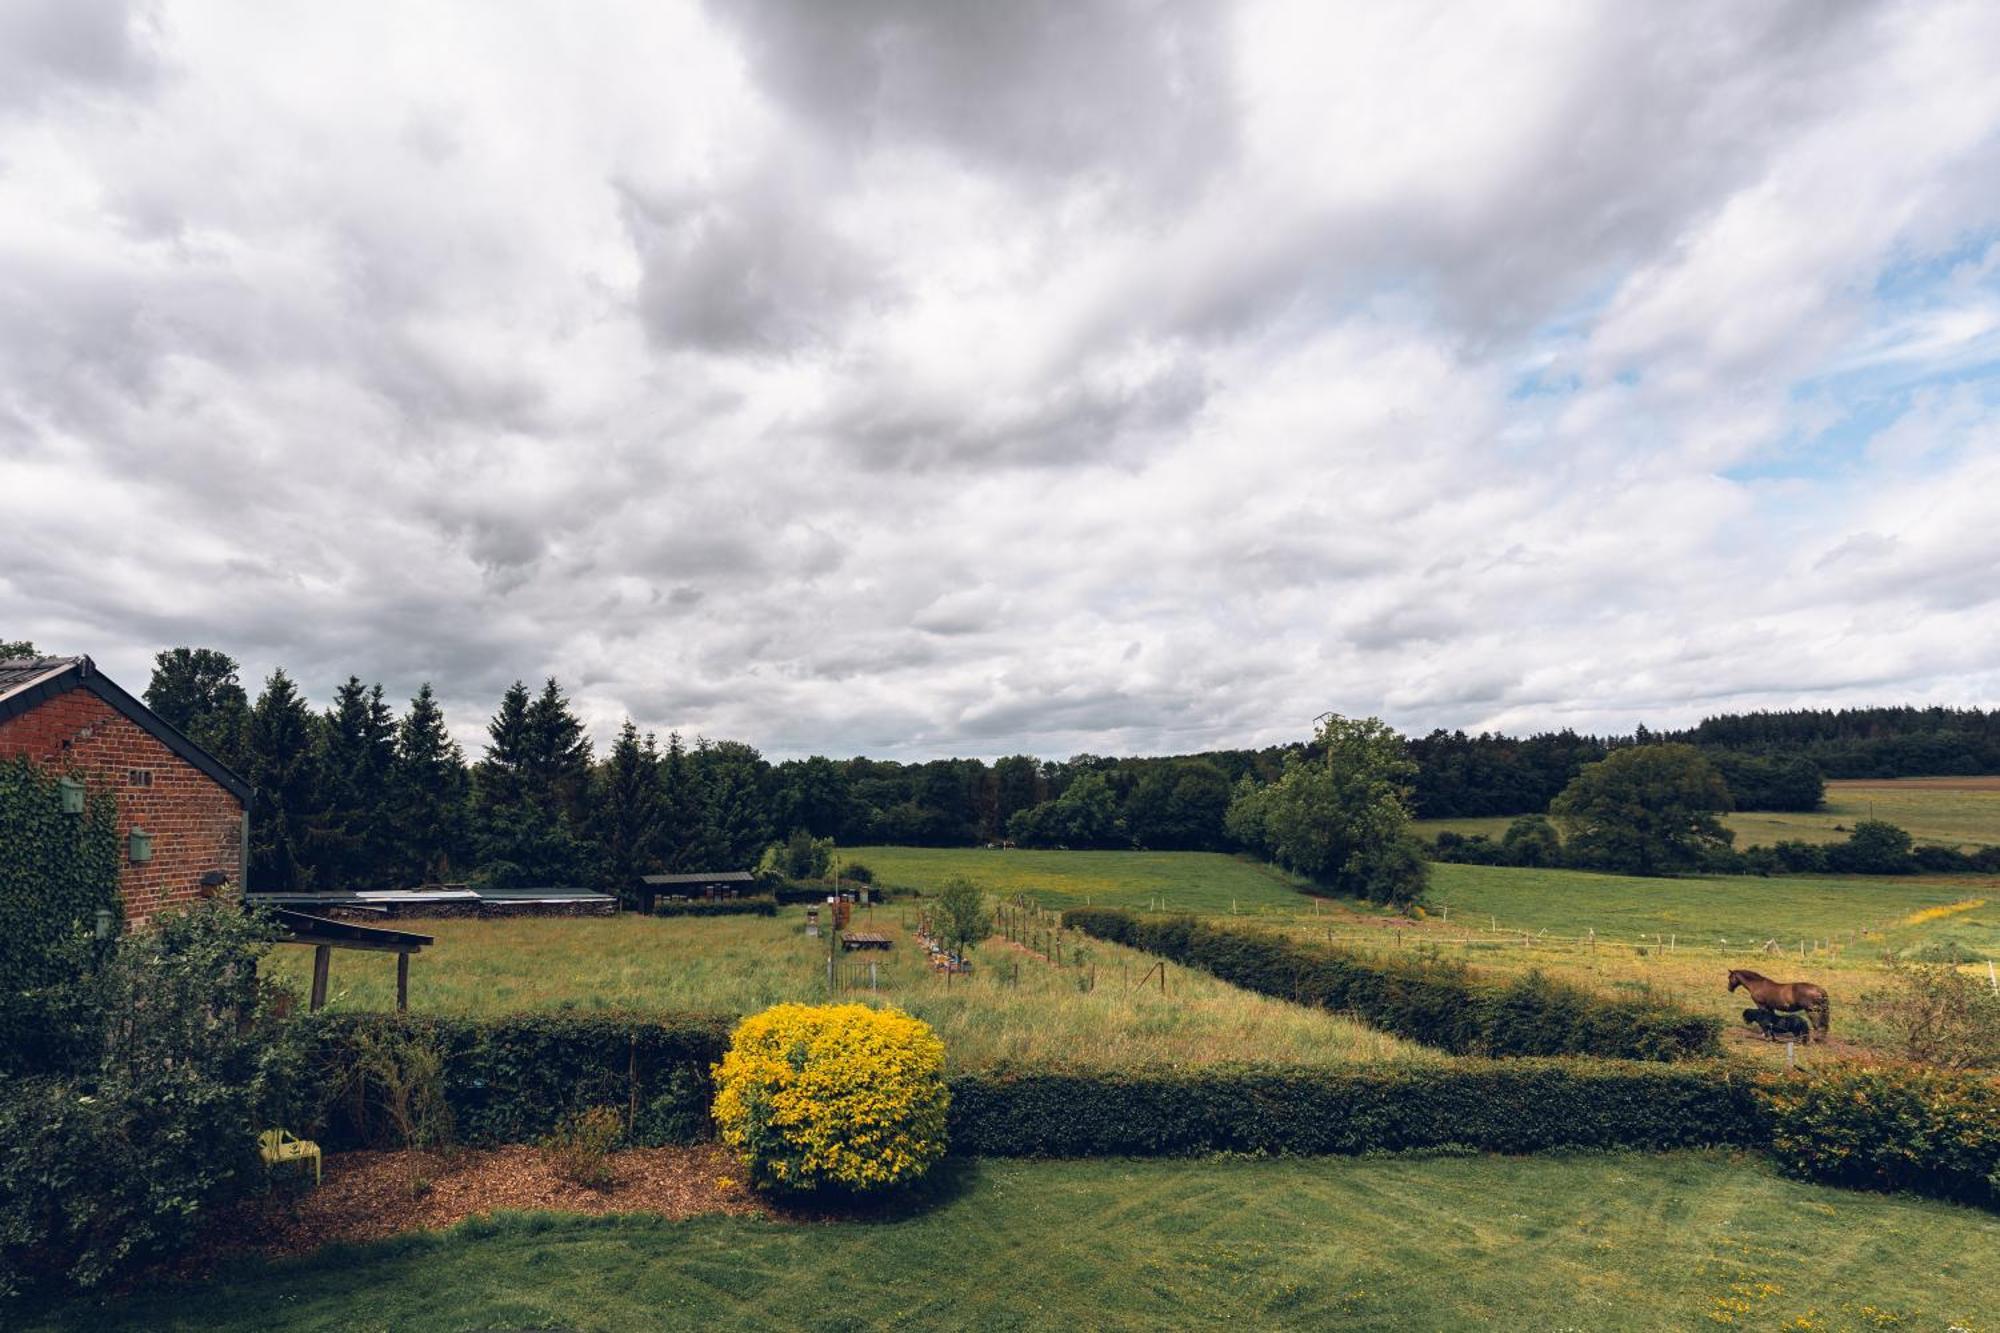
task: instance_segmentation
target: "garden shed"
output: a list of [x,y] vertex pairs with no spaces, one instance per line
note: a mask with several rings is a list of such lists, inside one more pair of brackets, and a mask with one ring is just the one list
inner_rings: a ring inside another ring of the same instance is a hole
[[639,893],[643,910],[651,913],[658,898],[713,900],[735,898],[750,893],[755,887],[755,876],[747,871],[708,871],[641,876]]

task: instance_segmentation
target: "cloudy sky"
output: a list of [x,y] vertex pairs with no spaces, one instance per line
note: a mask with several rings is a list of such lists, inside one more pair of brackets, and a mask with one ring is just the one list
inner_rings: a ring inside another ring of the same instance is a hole
[[509,680],[558,673],[603,737],[620,719],[751,741],[773,756],[1183,751],[1299,738],[1322,710],[1382,714],[1404,728],[1675,725],[1720,710],[1840,702],[2000,700],[2000,5],[1962,4],[1023,3],[223,4],[0,0],[0,636],[91,655],[135,689],[160,646],[222,646],[256,678],[281,663],[321,702],[350,670],[404,697],[431,678],[469,741]]

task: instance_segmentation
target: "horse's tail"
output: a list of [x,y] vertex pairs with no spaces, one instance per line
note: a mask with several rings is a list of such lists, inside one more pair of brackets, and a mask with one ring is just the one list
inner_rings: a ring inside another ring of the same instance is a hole
[[1830,998],[1822,992],[1816,1007],[1819,1028],[1822,1039],[1826,1037],[1830,1030]]

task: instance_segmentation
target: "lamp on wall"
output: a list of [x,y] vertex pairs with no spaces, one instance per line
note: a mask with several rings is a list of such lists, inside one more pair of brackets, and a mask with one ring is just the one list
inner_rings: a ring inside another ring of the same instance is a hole
[[128,842],[129,859],[135,863],[151,861],[152,853],[152,835],[140,828],[135,827],[130,832]]
[[85,796],[85,788],[81,779],[71,776],[63,776],[59,782],[62,812],[66,814],[80,814],[84,812]]
[[114,917],[112,912],[107,907],[99,907],[95,913],[95,938],[101,941],[109,939],[111,935]]

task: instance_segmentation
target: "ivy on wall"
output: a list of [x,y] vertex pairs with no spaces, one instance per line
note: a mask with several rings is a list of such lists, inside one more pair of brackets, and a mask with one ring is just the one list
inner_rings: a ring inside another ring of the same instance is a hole
[[82,814],[64,814],[61,775],[23,759],[0,760],[0,1071],[29,1067],[37,1060],[45,1025],[42,990],[78,966],[77,940],[92,931],[99,907],[119,915],[118,875],[120,867],[115,798],[107,791],[87,790]]

